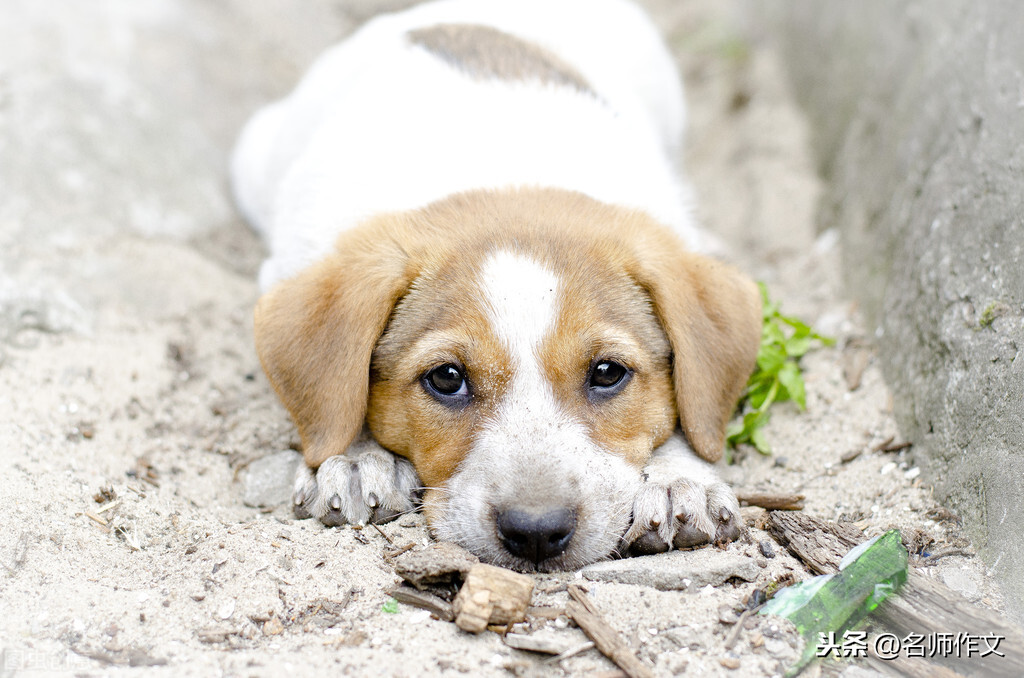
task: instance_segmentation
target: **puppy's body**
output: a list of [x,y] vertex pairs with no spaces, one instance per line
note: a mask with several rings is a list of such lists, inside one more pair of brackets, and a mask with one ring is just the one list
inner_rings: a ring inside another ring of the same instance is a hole
[[633,6],[619,0],[482,2],[447,0],[375,20],[323,56],[291,96],[259,112],[243,133],[233,164],[235,186],[243,211],[268,240],[271,252],[259,278],[266,293],[256,311],[257,346],[268,376],[299,427],[308,466],[296,479],[296,510],[332,524],[384,519],[411,507],[411,492],[423,482],[427,517],[438,536],[460,542],[489,561],[522,569],[574,568],[628,547],[644,553],[736,538],[737,501],[703,461],[720,457],[725,423],[754,362],[760,318],[757,290],[734,270],[686,250],[701,245],[690,219],[687,190],[672,168],[684,118],[681,93],[672,63],[648,20]]
[[[246,128],[233,161],[236,192],[244,213],[266,238],[272,252],[259,277],[263,290],[303,269],[332,249],[339,234],[378,213],[418,208],[455,193],[474,189],[519,186],[560,187],[612,204],[640,208],[676,230],[692,247],[701,239],[690,220],[688,194],[673,168],[685,121],[681,88],[670,58],[652,25],[636,7],[618,0],[519,0],[515,2],[449,0],[374,19],[349,39],[323,54],[291,96],[262,110]],[[480,55],[493,48],[482,26],[507,37],[499,47],[518,63],[530,60],[513,49],[517,45],[535,48],[533,63],[519,70],[490,68]],[[573,69],[580,83],[557,82],[539,67],[546,59]],[[449,57],[444,48],[477,39],[477,56],[464,49]]]

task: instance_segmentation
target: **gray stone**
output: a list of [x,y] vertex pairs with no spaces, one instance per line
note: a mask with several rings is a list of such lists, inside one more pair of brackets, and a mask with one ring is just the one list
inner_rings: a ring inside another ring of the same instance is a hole
[[256,508],[276,507],[290,501],[295,474],[298,467],[302,462],[302,455],[294,450],[287,450],[263,457],[249,464],[240,474],[243,501],[245,505]]
[[1011,615],[1024,622],[1024,495],[1024,361],[1018,358],[1024,339],[1024,103],[1021,69],[1024,59],[1024,14],[1013,0],[972,3],[950,0],[845,3],[800,0],[784,3],[748,3],[752,34],[778,43],[796,92],[811,119],[821,170],[829,184],[820,215],[821,228],[838,227],[844,247],[846,288],[858,298],[878,329],[883,367],[894,394],[898,421],[937,496],[960,514],[974,543],[1002,583]]
[[643,585],[662,590],[685,590],[695,591],[708,585],[718,586],[732,577],[753,582],[760,570],[752,558],[737,553],[711,548],[689,551],[674,551],[657,555],[636,557],[593,564],[582,569],[583,576],[587,579],[593,581]]
[[422,590],[432,586],[452,584],[462,580],[472,566],[480,562],[478,558],[457,544],[446,542],[436,542],[422,549],[406,552],[395,559],[394,565],[396,573],[410,584]]

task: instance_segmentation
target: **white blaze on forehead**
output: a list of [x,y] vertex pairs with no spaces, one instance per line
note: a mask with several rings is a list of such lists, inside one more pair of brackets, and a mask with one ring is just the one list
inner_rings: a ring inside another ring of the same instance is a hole
[[554,273],[529,257],[503,250],[492,254],[485,262],[482,271],[482,285],[487,314],[496,334],[506,345],[520,369],[529,369],[536,366],[536,350],[555,323],[559,290],[559,279]]

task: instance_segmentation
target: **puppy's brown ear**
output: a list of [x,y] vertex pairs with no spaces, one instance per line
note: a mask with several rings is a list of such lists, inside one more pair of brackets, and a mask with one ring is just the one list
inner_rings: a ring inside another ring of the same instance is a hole
[[305,461],[314,469],[330,456],[343,453],[360,431],[366,413],[371,353],[397,301],[406,292],[414,276],[408,253],[394,236],[401,226],[387,219],[343,233],[331,254],[293,278],[279,283],[259,299],[255,312],[255,343],[262,365],[274,389],[294,419],[303,442]]
[[704,459],[713,462],[721,458],[724,449],[725,429],[754,366],[760,339],[762,319],[760,294],[752,281],[732,267],[712,259],[685,251],[678,242],[663,236],[644,240],[639,257],[637,279],[647,290],[672,346],[673,354],[673,379],[681,427],[695,452]]

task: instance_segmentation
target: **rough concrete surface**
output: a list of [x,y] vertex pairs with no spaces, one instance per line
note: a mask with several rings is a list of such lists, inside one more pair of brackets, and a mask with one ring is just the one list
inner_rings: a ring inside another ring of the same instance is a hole
[[900,427],[915,444],[915,455],[940,497],[962,516],[974,542],[1006,589],[1014,617],[1024,621],[1024,447],[1024,311],[1024,12],[1013,0],[976,3],[959,1],[826,3],[804,1],[750,5],[759,20],[750,22],[756,33],[779,45],[799,99],[807,107],[819,162],[828,183],[818,226],[841,231],[847,289],[864,303],[870,322],[878,327],[885,376],[893,388]]
[[[494,632],[471,636],[414,608],[388,604],[388,593],[398,582],[392,552],[430,543],[421,515],[407,515],[379,529],[327,528],[312,520],[295,520],[288,505],[249,508],[246,493],[274,489],[260,469],[294,456],[298,436],[262,374],[250,339],[261,245],[236,216],[226,187],[226,159],[238,127],[258,105],[286,92],[317,53],[375,12],[403,4],[328,0],[49,0],[6,0],[0,25],[0,499],[0,675],[274,676],[328,674],[403,676],[593,675],[614,667],[595,649],[553,664],[504,645]],[[837,337],[837,346],[806,355],[807,412],[780,406],[767,430],[774,456],[741,449],[724,475],[740,489],[805,493],[807,511],[822,518],[852,520],[870,536],[898,526],[927,552],[949,553],[919,571],[998,611],[1004,603],[957,524],[945,518],[906,451],[883,453],[878,444],[898,435],[892,402],[852,304],[840,295],[836,238],[813,235],[819,189],[803,117],[790,95],[775,51],[739,40],[726,14],[732,2],[647,0],[678,58],[689,89],[691,127],[685,164],[700,197],[700,219],[733,248],[736,262],[767,282],[785,308]],[[757,544],[771,537],[751,526],[743,539],[727,547],[631,561],[631,581],[586,581],[578,572],[536,576],[535,606],[564,607],[568,582],[585,584],[598,608],[658,675],[779,676],[801,649],[791,627],[759,616],[732,636],[739,606],[757,588],[809,574],[777,543],[774,558],[763,557]],[[685,591],[657,590],[658,568],[676,560],[715,569],[742,559],[744,576]],[[583,635],[564,617],[534,618],[515,632],[546,631],[576,645]],[[843,376],[843,363],[860,356],[864,370],[856,384]],[[836,662],[830,674],[866,675],[862,668]],[[851,451],[863,452],[847,464],[839,459]]]

